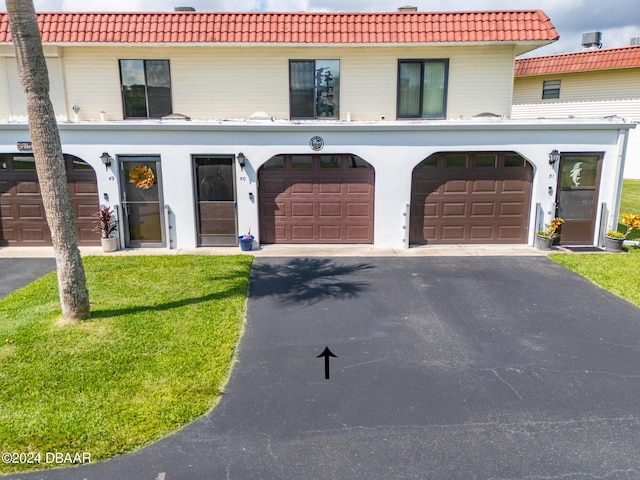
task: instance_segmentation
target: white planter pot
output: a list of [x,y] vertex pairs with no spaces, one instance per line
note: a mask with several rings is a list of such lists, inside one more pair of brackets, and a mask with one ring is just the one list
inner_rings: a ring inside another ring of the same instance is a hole
[[117,237],[110,237],[108,238],[101,238],[101,242],[103,251],[106,252],[112,252],[117,251],[118,247]]

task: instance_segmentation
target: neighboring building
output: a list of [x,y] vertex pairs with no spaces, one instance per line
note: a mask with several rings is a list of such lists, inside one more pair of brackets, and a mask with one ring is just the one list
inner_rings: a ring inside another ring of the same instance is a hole
[[[89,217],[101,204],[113,206],[118,213],[120,244],[124,247],[153,246],[173,248],[237,244],[238,236],[250,231],[259,243],[364,243],[386,248],[430,244],[533,244],[536,230],[556,214],[557,199],[565,209],[578,212],[563,225],[563,243],[592,245],[600,242],[604,227],[615,224],[625,141],[630,125],[618,119],[558,120],[510,120],[515,56],[556,41],[558,34],[543,11],[344,13],[38,13],[51,80],[51,94],[57,114],[82,244],[97,242]],[[0,245],[41,245],[50,243],[29,148],[25,103],[18,81],[6,14],[0,14],[0,213]],[[562,160],[550,165],[548,153],[558,149]],[[577,174],[567,169],[580,161],[583,168]]]
[[[525,58],[516,60],[512,116],[514,119],[537,118],[580,118],[618,116],[637,124],[640,120],[640,46],[630,46],[537,57]],[[623,177],[640,179],[640,129],[631,130]]]

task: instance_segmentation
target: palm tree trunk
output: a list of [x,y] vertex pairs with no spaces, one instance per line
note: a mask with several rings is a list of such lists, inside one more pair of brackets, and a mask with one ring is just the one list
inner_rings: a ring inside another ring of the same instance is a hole
[[15,48],[19,77],[27,98],[27,109],[30,132],[37,172],[47,220],[51,233],[57,268],[60,301],[64,318],[72,321],[88,319],[90,315],[89,297],[82,260],[77,244],[72,208],[68,190],[65,166],[57,124],[52,104],[49,97],[49,78],[34,8],[32,0],[6,0],[7,12]]

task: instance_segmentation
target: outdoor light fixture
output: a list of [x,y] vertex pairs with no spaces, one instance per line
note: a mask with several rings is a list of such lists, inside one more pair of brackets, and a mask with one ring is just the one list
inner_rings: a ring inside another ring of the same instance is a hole
[[107,171],[109,166],[110,168],[112,159],[108,152],[103,152],[103,153],[100,157],[102,161],[102,162],[105,166],[105,168]]
[[561,155],[559,151],[557,149],[553,149],[551,153],[549,153],[549,164],[552,165],[553,165],[560,160]]
[[245,155],[241,152],[237,154],[237,159],[241,169],[245,169],[244,168],[246,164],[246,159]]

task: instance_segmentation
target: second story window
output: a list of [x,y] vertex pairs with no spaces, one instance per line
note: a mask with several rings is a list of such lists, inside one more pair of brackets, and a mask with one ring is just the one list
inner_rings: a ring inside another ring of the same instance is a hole
[[561,80],[550,80],[543,82],[543,86],[542,99],[560,99],[560,92]]
[[334,119],[339,119],[339,87],[340,83],[339,60],[290,60],[290,115],[292,119],[315,119],[319,118]]
[[431,59],[429,60],[400,60],[398,70],[398,97],[397,114],[398,118],[446,118],[446,112],[448,69],[449,61],[445,59]]
[[125,118],[160,118],[172,113],[171,86],[169,60],[120,60],[120,69],[123,105]]

